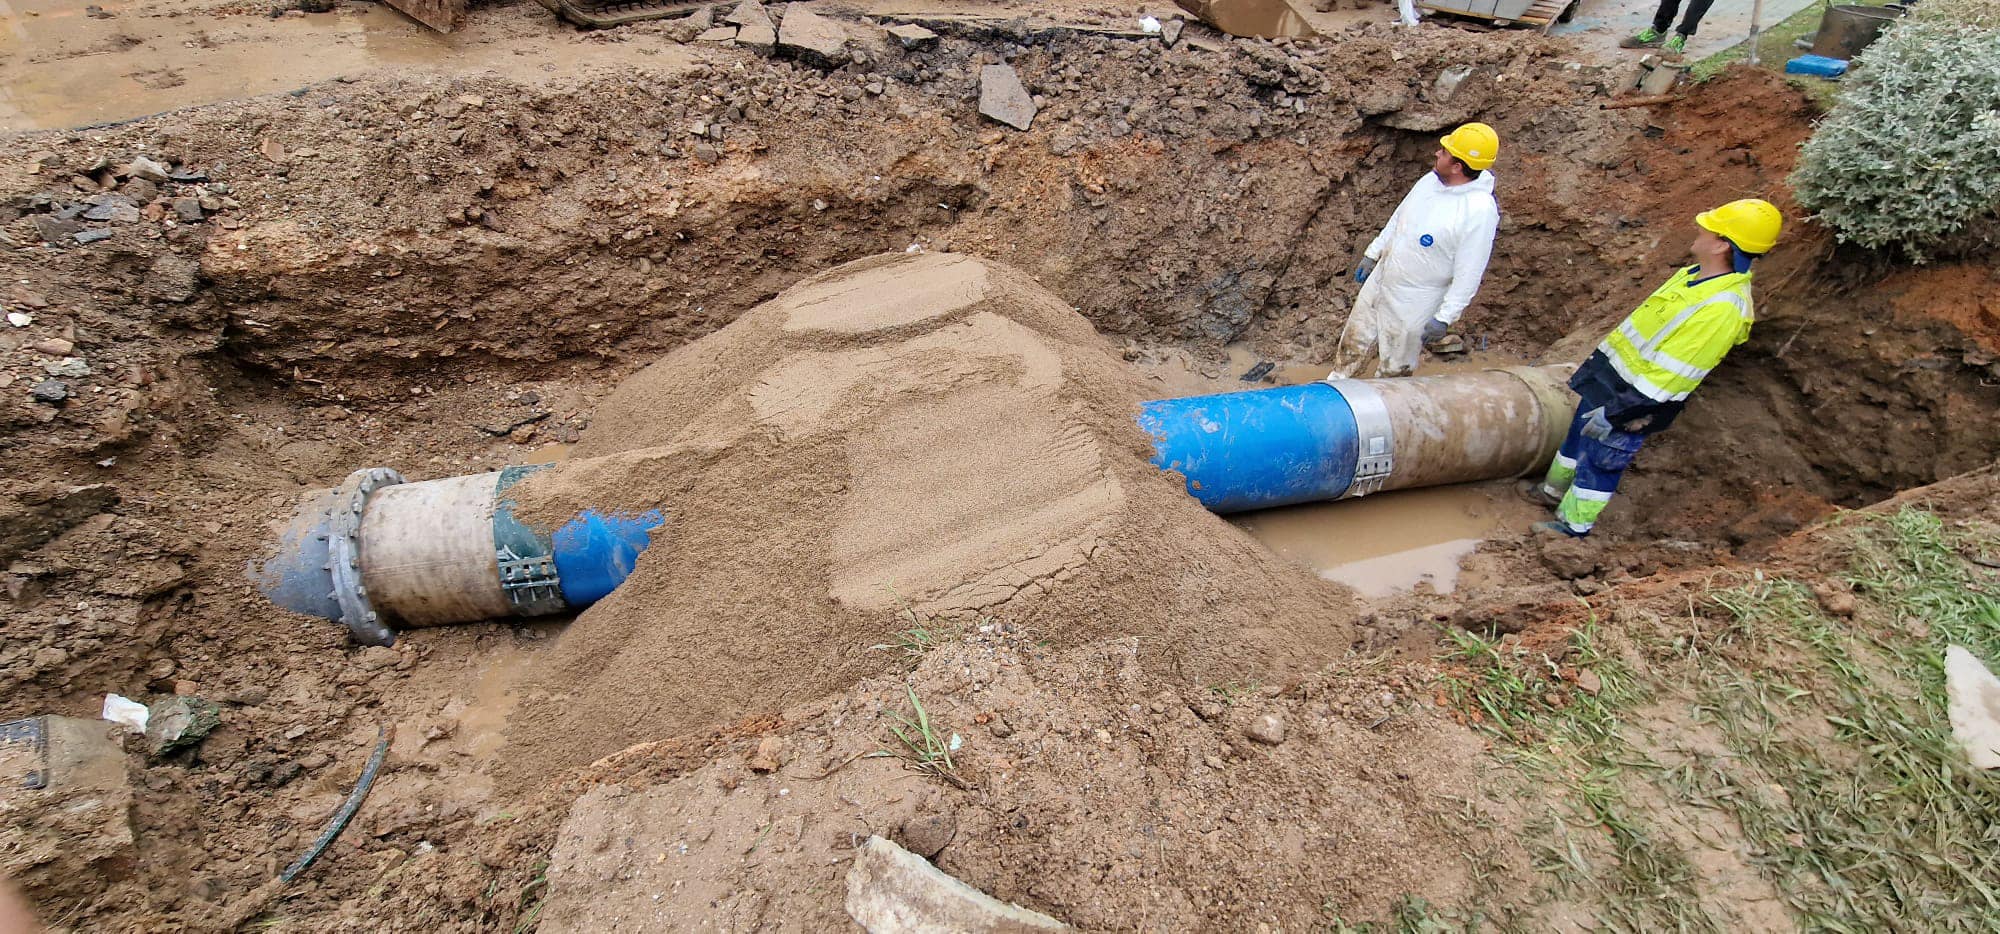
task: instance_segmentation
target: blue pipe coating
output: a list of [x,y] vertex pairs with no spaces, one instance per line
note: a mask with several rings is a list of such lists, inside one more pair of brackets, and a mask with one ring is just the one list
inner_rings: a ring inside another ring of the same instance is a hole
[[1341,392],[1326,382],[1144,402],[1138,423],[1155,440],[1154,466],[1186,475],[1188,492],[1213,512],[1226,513],[1339,498],[1353,485],[1359,443],[1354,412]]
[[553,551],[563,599],[572,607],[581,608],[605,597],[632,573],[639,554],[650,544],[650,532],[666,520],[658,509],[635,515],[608,515],[588,509],[556,531],[552,537]]

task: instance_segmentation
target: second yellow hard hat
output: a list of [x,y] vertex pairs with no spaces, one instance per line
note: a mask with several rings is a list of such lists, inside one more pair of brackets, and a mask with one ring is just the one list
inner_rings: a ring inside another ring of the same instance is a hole
[[1773,204],[1761,199],[1740,199],[1698,214],[1695,219],[1699,226],[1728,240],[1743,252],[1751,254],[1764,254],[1774,247],[1782,228],[1782,214]]

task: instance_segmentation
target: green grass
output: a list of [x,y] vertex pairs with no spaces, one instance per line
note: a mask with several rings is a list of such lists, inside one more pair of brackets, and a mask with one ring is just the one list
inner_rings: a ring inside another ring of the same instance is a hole
[[[1778,894],[1796,924],[1811,931],[1992,931],[2000,914],[2000,777],[1972,770],[1951,735],[1945,709],[1942,653],[1947,644],[1962,645],[1986,660],[2000,657],[2000,576],[1960,556],[1994,549],[1994,542],[1963,540],[1927,511],[1909,509],[1890,515],[1851,514],[1822,533],[1840,542],[1835,573],[1859,598],[1852,619],[1829,616],[1807,583],[1761,572],[1723,574],[1674,617],[1606,632],[1594,617],[1557,657],[1464,633],[1455,634],[1444,685],[1522,780],[1513,793],[1540,809],[1523,841],[1535,855],[1536,893],[1523,904],[1486,906],[1498,927],[1537,927],[1536,908],[1553,900],[1586,907],[1611,931],[1719,931],[1743,929],[1747,921],[1709,873],[1740,871]],[[1563,688],[1560,676],[1571,665],[1597,673],[1603,688],[1594,695]],[[1698,868],[1692,849],[1708,849],[1736,861]],[[1362,930],[1414,930],[1399,917]],[[1426,907],[1425,918],[1452,916]]]
[[[1748,661],[1723,661],[1704,670],[1699,695],[1748,773],[1707,775],[1693,790],[1724,800],[1762,856],[1763,868],[1807,928],[1835,931],[1886,930],[1991,931],[2000,907],[2000,778],[1971,769],[1951,735],[1945,709],[1942,655],[1947,644],[1963,645],[1984,659],[2000,658],[2000,607],[1992,574],[1976,571],[1957,554],[1963,543],[1928,511],[1909,509],[1854,524],[1847,582],[1864,598],[1853,620],[1829,618],[1804,586],[1788,580],[1768,580],[1719,594],[1717,601],[1743,624],[1804,660],[1798,671],[1760,670]],[[1755,781],[1782,787],[1784,796],[1733,793]],[[1794,725],[1817,717],[1825,727],[1803,730]]]
[[970,785],[959,775],[952,754],[961,739],[958,734],[936,724],[912,688],[906,685],[906,692],[913,711],[910,715],[898,714],[889,728],[908,751],[900,756],[920,770],[928,772],[960,788]]
[[[903,606],[896,616],[906,627],[895,631],[890,642],[873,645],[872,649],[879,650],[898,649],[907,658],[915,659],[920,658],[936,647],[959,638],[965,633],[965,624],[936,617],[926,618],[920,615],[900,593],[890,587],[890,591]],[[978,622],[982,625],[992,622],[991,617],[981,616]]]
[[516,904],[520,910],[519,919],[513,930],[514,934],[526,934],[537,927],[544,905],[548,882],[547,873],[549,864],[545,859],[536,863],[534,877],[520,889],[516,896]]
[[[1777,24],[1769,24],[1760,32],[1756,45],[1760,68],[1781,73],[1787,60],[1804,53],[1796,47],[1795,41],[1802,38],[1809,39],[1816,35],[1827,4],[1823,2],[1806,7]],[[1747,62],[1750,43],[1742,42],[1692,64],[1690,75],[1696,81],[1708,80],[1720,74],[1731,65]],[[1840,87],[1841,82],[1806,76],[1789,76],[1788,82],[1804,90],[1823,111],[1830,106]]]
[[[1545,796],[1551,803],[1530,825],[1537,870],[1549,885],[1542,898],[1584,899],[1599,906],[1600,921],[1614,931],[1724,931],[1724,924],[1706,914],[1693,889],[1695,874],[1685,855],[1648,825],[1641,805],[1630,799],[1625,780],[1633,771],[1659,768],[1627,739],[1625,715],[1653,695],[1623,662],[1605,651],[1595,618],[1572,634],[1567,658],[1561,659],[1461,632],[1452,633],[1455,648],[1446,658],[1462,666],[1466,674],[1446,676],[1445,683],[1460,709],[1478,711],[1477,725],[1496,737],[1495,755],[1519,771],[1529,800]],[[1559,675],[1567,665],[1596,674],[1602,684],[1595,695],[1566,688]]]

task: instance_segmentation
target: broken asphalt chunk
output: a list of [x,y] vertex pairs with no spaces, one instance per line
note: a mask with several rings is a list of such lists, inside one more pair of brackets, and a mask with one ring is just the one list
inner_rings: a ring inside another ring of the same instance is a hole
[[979,111],[981,115],[1023,131],[1028,130],[1038,110],[1013,68],[1006,65],[986,65],[981,68],[980,77]]

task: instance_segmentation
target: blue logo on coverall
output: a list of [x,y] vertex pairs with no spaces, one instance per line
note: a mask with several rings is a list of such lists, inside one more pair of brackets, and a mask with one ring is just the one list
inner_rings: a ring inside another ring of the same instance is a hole
[[1435,242],[1433,235],[1425,234],[1420,237],[1419,241],[1420,245],[1427,248],[1433,246]]

